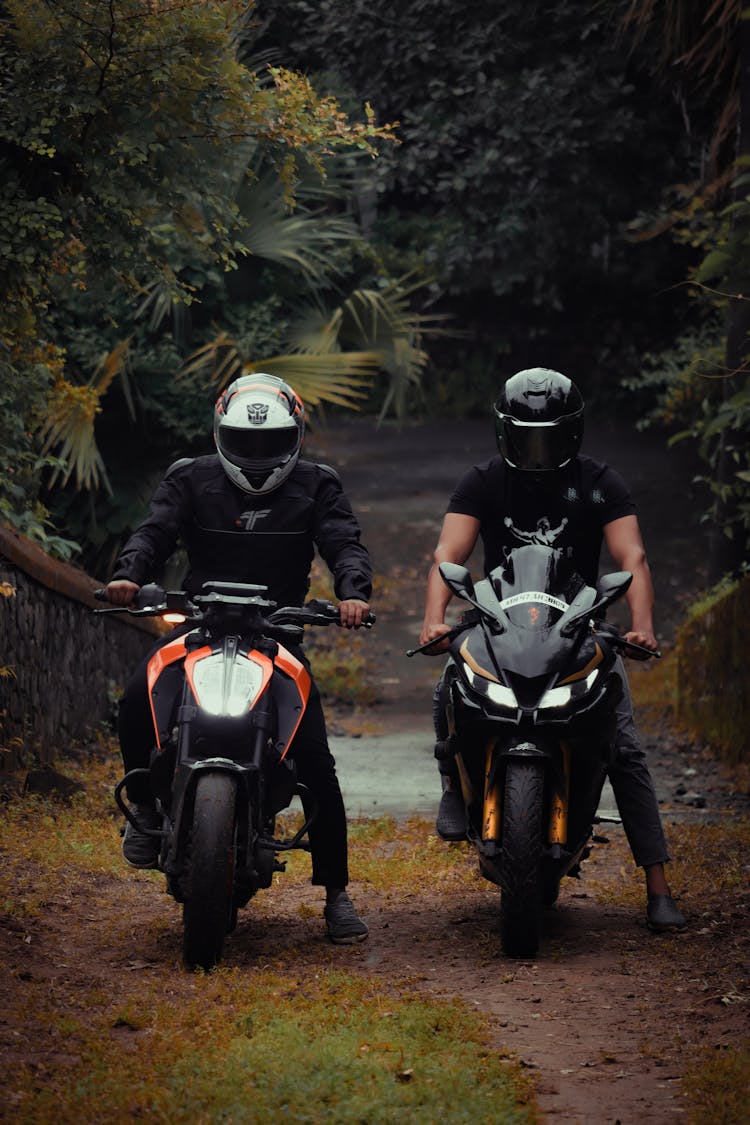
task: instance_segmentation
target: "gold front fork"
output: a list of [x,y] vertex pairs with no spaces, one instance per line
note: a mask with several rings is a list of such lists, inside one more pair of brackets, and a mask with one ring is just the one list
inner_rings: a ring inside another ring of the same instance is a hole
[[570,747],[567,742],[561,741],[563,780],[561,790],[555,791],[552,795],[550,804],[549,843],[562,845],[567,844],[570,773]]
[[491,782],[491,773],[495,741],[491,740],[487,745],[486,750],[482,836],[483,841],[499,841],[501,829],[502,801],[502,790],[496,778]]

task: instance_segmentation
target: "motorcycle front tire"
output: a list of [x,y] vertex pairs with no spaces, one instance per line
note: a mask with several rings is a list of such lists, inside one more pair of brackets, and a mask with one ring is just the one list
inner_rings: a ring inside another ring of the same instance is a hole
[[530,958],[536,956],[540,943],[542,889],[541,880],[544,768],[541,762],[530,759],[509,761],[506,771],[502,828],[500,933],[503,952],[508,956]]
[[183,959],[188,968],[212,969],[221,959],[225,937],[230,928],[232,919],[232,896],[234,876],[234,843],[236,784],[234,777],[220,773],[204,773],[196,783],[193,817],[189,841],[189,855],[183,911]]

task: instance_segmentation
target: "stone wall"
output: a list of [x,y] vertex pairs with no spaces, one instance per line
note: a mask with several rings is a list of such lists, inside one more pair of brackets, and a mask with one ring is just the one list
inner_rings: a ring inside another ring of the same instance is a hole
[[709,746],[729,762],[750,761],[750,664],[747,653],[750,615],[750,577],[746,577],[726,591],[694,609],[692,616],[677,632],[679,717],[701,742]]
[[8,772],[33,762],[47,764],[72,745],[85,743],[100,725],[113,717],[113,701],[133,669],[159,636],[159,628],[154,621],[137,621],[124,616],[97,617],[90,611],[103,606],[93,598],[93,591],[102,584],[79,569],[50,558],[39,547],[9,529],[0,527],[0,771]]

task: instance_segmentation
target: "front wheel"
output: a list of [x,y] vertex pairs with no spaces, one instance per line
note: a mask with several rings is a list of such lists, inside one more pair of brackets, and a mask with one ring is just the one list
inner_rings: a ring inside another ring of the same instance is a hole
[[534,957],[538,951],[540,938],[542,889],[541,876],[544,770],[542,762],[531,760],[509,761],[506,772],[502,830],[501,881],[501,913],[500,924],[502,948],[506,955],[514,957]]
[[220,961],[224,940],[232,922],[232,896],[234,876],[234,842],[236,783],[233,777],[220,773],[204,773],[196,783],[193,819],[188,846],[189,854],[183,910],[183,955],[185,963],[189,968],[211,969]]

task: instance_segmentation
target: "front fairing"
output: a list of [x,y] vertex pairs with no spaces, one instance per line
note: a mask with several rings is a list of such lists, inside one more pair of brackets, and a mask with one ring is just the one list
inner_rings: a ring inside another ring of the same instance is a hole
[[219,756],[238,761],[248,757],[253,743],[252,732],[260,727],[266,731],[275,754],[280,759],[287,754],[305,710],[310,689],[310,676],[301,661],[280,645],[274,643],[266,652],[236,636],[207,638],[197,630],[175,640],[153,657],[149,665],[148,682],[157,745],[160,749],[169,743],[175,727],[185,724],[190,727],[189,756],[196,759]]
[[[578,578],[556,550],[533,544],[511,552],[506,563],[477,584],[474,592],[480,612],[469,615],[472,625],[453,640],[450,653],[459,673],[460,693],[466,706],[501,722],[560,723],[597,706],[604,697],[607,675],[614,660],[609,646],[591,635],[585,611],[595,602],[596,593]],[[566,626],[582,614],[579,623],[567,631]]]

